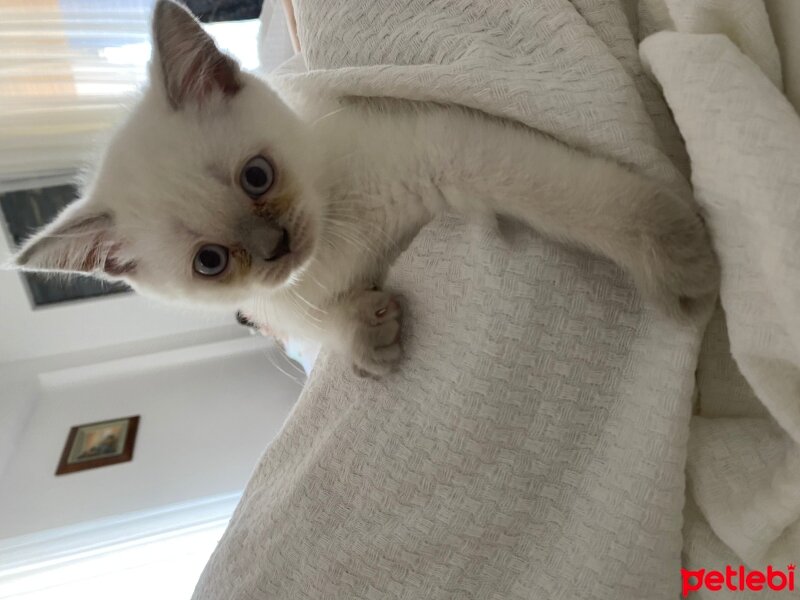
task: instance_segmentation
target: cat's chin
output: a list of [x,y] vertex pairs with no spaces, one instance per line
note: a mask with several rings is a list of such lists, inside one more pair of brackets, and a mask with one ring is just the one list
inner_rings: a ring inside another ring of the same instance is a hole
[[301,271],[305,265],[305,261],[298,261],[294,254],[290,254],[270,264],[268,268],[259,273],[254,273],[257,281],[266,288],[276,288],[283,287],[295,277],[295,272]]

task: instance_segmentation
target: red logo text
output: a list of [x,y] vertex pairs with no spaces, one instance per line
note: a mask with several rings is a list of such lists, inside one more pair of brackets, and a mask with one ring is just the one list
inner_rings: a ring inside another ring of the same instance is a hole
[[705,589],[712,591],[718,591],[725,589],[732,591],[760,591],[764,590],[781,591],[785,590],[790,591],[795,591],[795,565],[787,565],[786,571],[776,569],[770,564],[765,571],[753,570],[748,571],[742,564],[737,569],[728,564],[723,571],[701,569],[693,570],[681,569],[682,585],[682,596],[687,597],[690,592]]

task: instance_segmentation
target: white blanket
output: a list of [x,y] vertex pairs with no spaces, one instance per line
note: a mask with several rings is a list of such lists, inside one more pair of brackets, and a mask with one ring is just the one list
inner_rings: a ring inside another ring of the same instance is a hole
[[[393,270],[389,283],[409,298],[406,364],[398,374],[379,382],[357,379],[339,358],[323,355],[284,429],[262,458],[228,529],[198,584],[195,599],[458,598],[675,598],[680,592],[681,553],[686,535],[687,562],[703,566],[784,559],[797,536],[799,414],[797,401],[795,283],[797,179],[787,163],[797,145],[796,118],[777,92],[780,70],[764,75],[722,36],[663,34],[648,41],[643,49],[672,106],[695,165],[694,181],[716,234],[724,268],[723,297],[736,356],[763,401],[763,405],[719,374],[736,366],[716,361],[700,371],[702,417],[691,419],[696,367],[706,320],[679,326],[644,306],[623,274],[608,262],[542,240],[530,231],[516,231],[512,245],[479,228],[448,217],[425,229]],[[309,73],[286,80],[323,82],[340,95],[385,96],[460,103],[525,123],[573,144],[617,159],[678,189],[687,189],[688,157],[657,88],[642,71],[629,3],[594,0],[376,0],[370,1],[294,0]],[[645,1],[642,28],[660,29],[668,9]],[[687,451],[693,501],[682,533]],[[705,350],[725,356],[724,338],[709,338]],[[735,390],[737,402],[726,408],[726,384]],[[749,418],[712,418],[742,410]]]
[[[782,93],[776,50],[763,42],[772,40],[763,19],[728,20],[749,28],[751,38],[762,41],[759,48],[721,26],[713,30],[713,16],[703,29],[724,32],[729,36],[660,33],[644,41],[641,54],[662,86],[684,138],[692,161],[692,179],[696,197],[707,212],[723,268],[721,299],[724,314],[717,315],[707,335],[708,356],[703,356],[700,367],[700,414],[692,420],[687,473],[691,497],[685,526],[687,563],[693,568],[717,568],[727,563],[786,568],[800,553],[800,305],[800,118]],[[716,353],[725,352],[724,319],[732,353],[749,386]],[[761,5],[749,0],[725,7],[732,14]]]

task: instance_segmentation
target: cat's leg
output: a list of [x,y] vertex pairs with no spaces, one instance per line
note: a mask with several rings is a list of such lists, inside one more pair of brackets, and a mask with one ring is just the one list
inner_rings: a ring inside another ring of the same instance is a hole
[[325,326],[328,345],[348,356],[352,360],[354,369],[358,375],[380,377],[392,371],[402,358],[400,338],[402,311],[400,299],[391,293],[377,289],[355,290],[347,294],[328,309]]
[[[717,291],[719,280],[718,264],[704,223],[694,202],[666,191],[662,185],[629,170],[613,161],[577,151],[544,136],[523,128],[500,124],[496,121],[474,120],[471,126],[451,127],[461,138],[458,144],[441,145],[435,158],[444,163],[448,151],[450,168],[440,170],[439,187],[448,204],[463,211],[485,210],[520,220],[550,238],[583,247],[610,259],[627,271],[644,294],[669,312],[678,315],[694,307],[691,300],[712,295]],[[438,132],[440,138],[445,138],[444,132]]]
[[643,293],[669,313],[679,315],[692,310],[694,300],[716,293],[719,282],[719,268],[705,224],[697,208],[692,202],[669,193],[650,181],[609,163],[603,168],[608,171],[601,177],[597,177],[593,186],[575,186],[573,190],[565,189],[559,198],[546,189],[539,195],[534,188],[529,196],[512,193],[495,197],[493,204],[497,212],[523,221],[549,237],[586,248],[609,258],[626,270]]
[[694,304],[690,300],[712,295],[717,291],[719,279],[718,266],[704,223],[693,200],[676,196],[657,183],[633,172],[611,160],[581,152],[529,129],[469,112],[443,109],[422,114],[414,132],[425,139],[408,146],[425,148],[427,164],[434,165],[436,189],[452,209],[468,212],[481,211],[508,216],[522,221],[548,237],[582,247],[611,259],[628,272],[643,293],[673,314],[683,313]]

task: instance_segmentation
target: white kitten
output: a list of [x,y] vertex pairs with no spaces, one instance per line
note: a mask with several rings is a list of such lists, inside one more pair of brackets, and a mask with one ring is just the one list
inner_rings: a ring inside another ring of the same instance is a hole
[[219,51],[186,9],[168,0],[159,1],[154,13],[154,48],[150,86],[110,144],[97,175],[85,195],[24,246],[14,260],[21,269],[80,272],[125,281],[145,295],[243,309],[256,322],[266,322],[277,331],[310,338],[349,354],[358,369],[379,376],[399,361],[400,303],[380,288],[390,263],[425,223],[446,210],[519,219],[548,236],[595,251],[624,267],[647,296],[677,313],[685,301],[715,292],[718,268],[702,221],[690,202],[666,193],[660,186],[607,160],[583,154],[526,128],[463,109],[386,102],[341,104],[325,100],[321,90],[308,91],[288,103],[262,81],[240,70],[233,60]]

